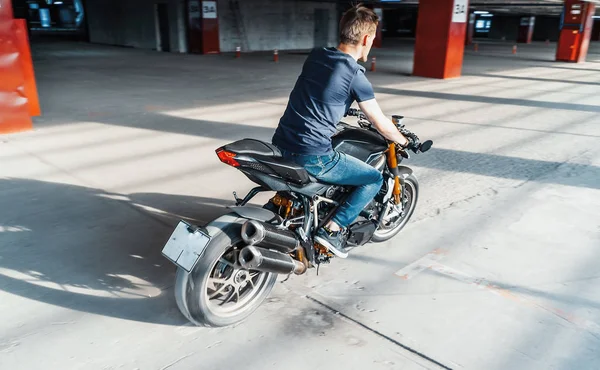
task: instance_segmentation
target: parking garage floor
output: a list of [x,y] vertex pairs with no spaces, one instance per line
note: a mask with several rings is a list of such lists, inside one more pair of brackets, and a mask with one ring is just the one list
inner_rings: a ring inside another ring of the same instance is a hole
[[377,71],[368,73],[385,113],[405,115],[407,127],[434,142],[434,150],[406,161],[420,180],[421,192],[416,214],[405,230],[389,242],[356,249],[347,260],[337,260],[315,272],[278,283],[269,300],[244,323],[226,329],[193,328],[179,313],[173,297],[174,267],[160,255],[162,247],[179,218],[205,224],[232,205],[232,191],[242,194],[254,185],[237,171],[220,163],[213,152],[220,145],[245,137],[269,140],[285,105],[306,53],[282,53],[276,65],[267,52],[234,57],[181,55],[72,43],[47,43],[32,46],[43,115],[35,120],[35,131],[0,137],[0,369],[391,369],[596,369],[600,367],[600,291],[598,266],[600,248],[600,43],[592,44],[587,64],[553,63],[555,44],[520,45],[515,56],[509,43],[480,43],[478,52],[467,48],[462,79],[441,81],[411,77],[412,44],[399,41],[375,51]]

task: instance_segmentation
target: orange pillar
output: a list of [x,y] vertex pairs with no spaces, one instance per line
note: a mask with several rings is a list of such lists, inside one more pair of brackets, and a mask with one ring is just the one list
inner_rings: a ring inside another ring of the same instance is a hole
[[595,4],[588,2],[577,0],[566,0],[561,18],[561,29],[557,48],[556,59],[558,61],[573,62],[577,63],[584,62],[586,58],[591,37],[595,10]]
[[32,129],[32,122],[30,116],[27,94],[26,82],[22,63],[26,62],[21,59],[18,40],[15,36],[19,30],[18,24],[14,21],[11,0],[0,0],[0,134],[10,133],[24,131]]
[[462,67],[469,8],[468,0],[421,0],[419,6],[415,50],[413,74],[417,76],[442,79],[460,77],[462,71]]

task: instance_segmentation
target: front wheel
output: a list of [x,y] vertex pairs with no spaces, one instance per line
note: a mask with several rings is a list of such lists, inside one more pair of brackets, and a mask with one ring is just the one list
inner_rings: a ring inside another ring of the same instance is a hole
[[268,296],[276,282],[277,274],[243,269],[238,262],[239,252],[245,245],[241,237],[241,227],[244,219],[231,215],[226,215],[206,226],[212,239],[203,256],[190,274],[179,268],[177,274],[175,292],[177,304],[181,312],[194,324],[212,327],[221,327],[236,324],[251,315]]
[[[415,211],[418,199],[419,187],[417,179],[411,173],[405,180],[405,190],[403,193],[403,198],[405,205],[403,212],[401,213],[394,209],[394,202],[393,198],[389,201],[393,203],[387,214],[382,217],[386,218],[382,225],[374,234],[371,240],[373,242],[382,242],[391,239],[401,231],[407,223]],[[394,214],[398,212],[398,216]]]

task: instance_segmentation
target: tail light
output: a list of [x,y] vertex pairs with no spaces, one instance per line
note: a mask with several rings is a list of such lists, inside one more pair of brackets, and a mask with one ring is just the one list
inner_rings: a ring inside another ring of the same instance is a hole
[[216,151],[217,155],[221,161],[222,162],[229,165],[234,167],[238,167],[241,165],[235,160],[236,154],[231,152],[225,151],[225,150],[221,148]]

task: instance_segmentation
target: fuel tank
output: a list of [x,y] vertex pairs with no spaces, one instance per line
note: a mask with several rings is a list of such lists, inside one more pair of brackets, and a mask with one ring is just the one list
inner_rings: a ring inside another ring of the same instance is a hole
[[332,138],[332,143],[335,150],[352,156],[377,168],[382,167],[385,163],[385,157],[383,154],[388,148],[385,138],[378,133],[364,129],[352,127],[345,127]]

